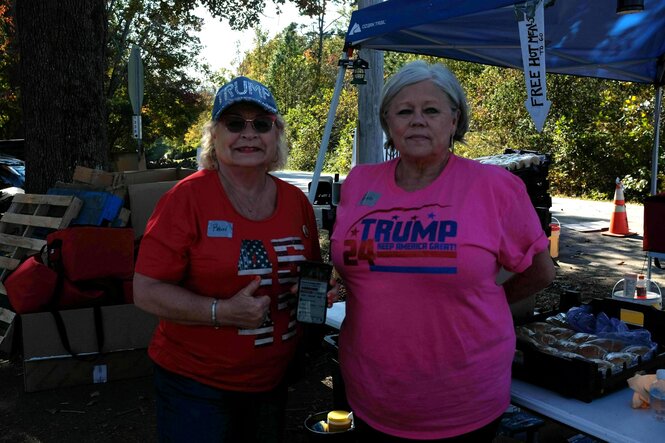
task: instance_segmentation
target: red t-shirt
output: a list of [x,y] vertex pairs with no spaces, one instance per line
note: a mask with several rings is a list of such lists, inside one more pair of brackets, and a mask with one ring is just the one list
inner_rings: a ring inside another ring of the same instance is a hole
[[272,176],[277,186],[277,203],[275,212],[267,219],[260,221],[248,220],[236,212],[227,197],[215,171],[202,170],[182,180],[162,197],[147,224],[136,265],[136,272],[152,278],[180,285],[198,294],[221,299],[231,298],[257,275],[263,280],[255,295],[268,295],[272,298],[268,319],[259,329],[250,330],[228,327],[218,329],[205,325],[184,325],[161,319],[149,348],[149,355],[161,367],[211,386],[229,390],[258,392],[270,390],[279,383],[295,350],[300,334],[295,318],[295,296],[288,291],[296,281],[298,264],[304,260],[320,260],[318,234],[313,209],[306,197],[298,188]]

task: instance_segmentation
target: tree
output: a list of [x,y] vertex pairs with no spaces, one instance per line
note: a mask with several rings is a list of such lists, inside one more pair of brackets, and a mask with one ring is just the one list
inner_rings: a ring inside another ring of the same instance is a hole
[[[76,166],[108,168],[110,147],[108,141],[106,94],[103,86],[106,70],[108,11],[113,10],[116,0],[47,0],[36,2],[17,0],[16,9],[20,53],[21,91],[26,151],[26,189],[30,192],[44,192],[58,180],[70,181]],[[258,21],[259,14],[265,4],[264,0],[163,0],[154,4],[171,11],[171,18],[187,14],[200,4],[208,8],[214,16],[228,19],[231,26],[240,30]],[[310,11],[315,2],[304,0],[291,0],[304,12]],[[139,0],[126,0],[127,6],[139,8],[144,3]],[[277,4],[284,4],[285,0],[273,0]],[[169,23],[165,21],[163,29],[168,29]],[[177,89],[177,80],[172,83]]]
[[[338,69],[337,65],[343,44],[343,37],[333,34],[325,35],[321,62],[317,56],[319,41],[317,33],[303,33],[292,23],[271,40],[264,31],[257,29],[254,48],[246,54],[239,67],[239,74],[249,76],[266,84],[276,97],[280,111],[285,117],[288,128],[288,143],[291,148],[287,167],[292,169],[313,170],[315,165],[328,113]],[[347,83],[338,107],[324,166],[325,170],[346,173],[350,170],[354,128],[357,124],[357,89]]]
[[517,70],[455,62],[451,65],[467,90],[472,112],[471,125],[467,146],[462,146],[459,152],[471,157],[501,153],[507,148],[530,150],[552,154],[553,162],[549,177],[553,193],[606,199],[613,197],[615,177],[625,179],[626,195],[638,200],[647,194],[653,129],[652,118],[654,105],[650,86],[608,80],[551,74],[547,75],[548,95],[553,104],[542,133],[537,133],[523,103],[526,97],[522,72]]
[[17,92],[18,76],[18,59],[16,56],[17,48],[15,23],[11,7],[9,0],[0,0],[0,139],[22,138],[21,129],[20,125],[21,115]]
[[131,117],[133,113],[129,101],[127,87],[127,62],[132,45],[137,45],[141,48],[144,71],[145,94],[142,112],[143,124],[143,144],[148,147],[160,139],[181,141],[184,133],[201,111],[210,105],[202,100],[200,80],[194,78],[191,71],[210,72],[206,66],[198,66],[196,58],[201,46],[196,34],[200,30],[202,20],[189,11],[175,13],[173,7],[169,2],[152,0],[116,0],[109,5],[109,37],[107,45],[108,73],[106,81],[106,91],[109,107],[109,143],[112,152],[135,152],[137,145],[131,134]]
[[[232,29],[246,29],[259,22],[261,11],[265,10],[266,0],[200,0],[200,3],[208,9],[213,17],[227,20]],[[310,17],[317,15],[321,9],[320,0],[288,0],[297,6],[302,15],[306,15]],[[191,8],[191,1],[185,0],[177,0],[175,8],[181,11]],[[273,0],[273,3],[278,6],[286,4],[286,0]]]
[[20,55],[21,89],[26,155],[26,189],[30,192],[45,192],[56,180],[70,180],[76,165],[105,168],[108,164],[108,152],[106,122],[106,107],[103,83],[105,68],[106,12],[104,0],[54,0],[35,2],[18,0],[16,4]]

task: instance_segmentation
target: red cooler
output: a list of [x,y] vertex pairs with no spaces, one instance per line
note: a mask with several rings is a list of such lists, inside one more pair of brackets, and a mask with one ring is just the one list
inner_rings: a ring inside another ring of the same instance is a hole
[[645,198],[644,207],[644,226],[643,249],[645,251],[665,253],[665,192]]

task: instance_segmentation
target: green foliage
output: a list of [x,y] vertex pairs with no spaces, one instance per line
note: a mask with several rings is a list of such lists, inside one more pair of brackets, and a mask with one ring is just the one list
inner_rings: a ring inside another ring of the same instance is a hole
[[551,192],[571,196],[612,199],[615,179],[619,177],[624,181],[627,199],[639,201],[647,194],[650,180],[650,157],[653,141],[653,92],[649,86],[598,79],[556,75],[547,75],[548,98],[553,102],[543,132],[537,134],[524,104],[526,96],[522,71],[493,67],[465,67],[463,62],[457,62],[452,68],[466,89],[472,113],[470,131],[467,146],[456,146],[456,153],[473,158],[500,153],[507,148],[529,150],[552,154],[554,160],[550,172]]
[[647,86],[606,80],[553,75],[548,77],[548,86],[553,104],[544,134],[548,137],[547,149],[554,154],[555,160],[550,176],[554,191],[566,195],[612,199],[616,177],[624,180],[626,199],[639,201],[647,194],[650,171],[650,155],[653,143],[653,110],[652,89]]
[[289,109],[306,100],[314,93],[317,82],[308,81],[316,73],[311,63],[307,62],[304,49],[307,44],[305,38],[296,32],[296,25],[292,23],[281,34],[276,37],[275,51],[271,57],[267,70],[266,81],[275,91],[281,91],[277,96],[282,109]]
[[[246,54],[239,66],[237,75],[245,75],[265,83],[274,94],[287,123],[287,133],[290,153],[287,167],[291,169],[314,170],[326,122],[337,73],[337,64],[344,41],[339,35],[327,34],[321,41],[316,34],[302,32],[304,28],[291,24],[270,40],[265,31],[255,28],[254,49]],[[350,168],[353,142],[353,133],[357,118],[357,90],[347,83],[341,95],[325,159],[324,169],[346,174]]]
[[127,89],[127,62],[131,48],[135,44],[140,47],[144,69],[144,97],[142,110],[143,130],[143,143],[148,148],[159,139],[174,139],[177,145],[183,145],[183,136],[191,124],[208,105],[197,91],[200,83],[188,73],[188,68],[194,67],[205,71],[206,66],[196,66],[196,57],[201,48],[199,40],[194,34],[201,29],[201,19],[195,16],[191,10],[180,8],[178,0],[118,0],[113,2],[109,15],[108,72],[109,142],[114,152],[130,152],[136,150],[136,142],[131,136],[131,117],[133,113],[129,101]]
[[[292,169],[314,171],[329,111],[329,105],[333,92],[333,87],[320,91],[320,96],[312,97],[311,103],[290,109],[285,118],[289,124],[289,144],[291,149],[287,168]],[[353,139],[353,133],[357,118],[357,92],[349,87],[341,96],[332,130],[324,163],[324,170],[346,174],[350,170]]]
[[21,121],[21,112],[19,104],[18,89],[18,65],[16,45],[16,28],[12,15],[10,5],[10,0],[0,0],[0,139],[21,138],[21,130],[19,122]]
[[[265,10],[266,0],[199,0],[202,5],[208,9],[213,17],[217,17],[227,21],[232,29],[240,30],[245,29],[259,22],[261,12]],[[320,11],[323,4],[324,9],[326,1],[315,0],[288,0],[296,6],[303,15],[312,16],[317,15]],[[177,0],[175,6],[181,10],[190,7],[193,2],[186,0]],[[272,2],[277,6],[286,4],[286,0],[273,0]]]
[[[235,76],[227,70],[212,74],[206,64],[201,65],[196,61],[201,45],[196,34],[201,28],[202,21],[194,13],[194,7],[199,3],[210,11],[213,16],[227,21],[233,29],[244,29],[258,22],[266,2],[262,0],[202,0],[195,2],[180,0],[108,0],[109,14],[108,72],[109,140],[114,152],[136,151],[137,143],[131,136],[131,117],[133,113],[129,102],[127,88],[127,61],[132,44],[141,47],[145,76],[145,94],[142,111],[143,129],[143,144],[148,152],[153,150],[162,157],[164,148],[167,156],[190,151],[198,145],[201,127],[209,115],[211,93],[190,73],[197,71],[210,79],[208,84],[219,86]],[[254,43],[257,48],[262,48],[244,61],[240,73],[270,84],[279,81],[286,83],[292,80],[284,76],[285,70],[281,68],[281,62],[287,63],[296,54],[286,51],[270,65],[264,62],[266,54],[277,50],[267,45],[267,34],[257,30]],[[321,7],[320,1],[290,0],[305,14],[316,15]],[[298,42],[290,43],[289,38],[298,39],[297,33],[285,31],[287,37],[281,49],[295,48]],[[286,0],[272,0],[277,5],[284,4]],[[283,99],[293,102],[294,98],[284,95]]]
[[151,168],[172,167],[178,166],[196,169],[196,147],[192,148],[178,144],[177,140],[169,140],[165,138],[158,138],[146,151],[146,160]]
[[[322,64],[315,58],[317,41],[316,35],[303,32],[303,27],[291,23],[274,38],[268,39],[268,33],[257,26],[254,30],[254,49],[244,54],[239,64],[238,71],[234,72],[224,69],[208,76],[206,83],[218,86],[225,83],[237,75],[244,75],[255,79],[269,86],[275,94],[281,113],[285,115],[292,109],[310,101],[310,97],[318,96],[319,88],[334,82],[337,58],[332,60],[331,51],[339,52],[342,42],[340,38],[323,40],[323,52],[330,63]],[[198,118],[192,121],[183,139],[172,138],[169,142],[172,150],[180,151],[198,146],[201,128],[210,116],[207,107],[199,113]],[[302,1],[294,2],[303,11],[314,14],[325,10],[327,1]],[[203,103],[210,103],[213,99],[211,93],[200,93]]]

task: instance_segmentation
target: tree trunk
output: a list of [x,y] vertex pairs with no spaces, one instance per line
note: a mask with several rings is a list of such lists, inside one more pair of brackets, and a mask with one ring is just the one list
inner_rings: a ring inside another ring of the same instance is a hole
[[76,165],[107,169],[109,153],[107,142],[107,117],[103,85],[105,70],[105,38],[107,23],[105,0],[16,0],[16,10],[20,57],[21,87],[21,102],[23,110],[26,157],[26,192],[44,193],[58,181],[70,182]]

